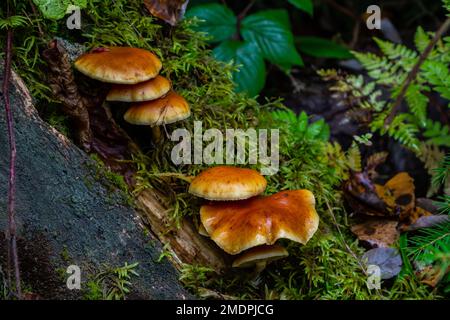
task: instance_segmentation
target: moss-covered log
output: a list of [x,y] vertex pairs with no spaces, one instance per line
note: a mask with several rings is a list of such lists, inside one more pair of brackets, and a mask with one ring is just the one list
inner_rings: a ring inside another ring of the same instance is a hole
[[[52,299],[59,298],[80,298],[88,292],[87,282],[106,267],[120,267],[127,263],[140,263],[135,269],[140,275],[132,278],[131,291],[127,298],[172,299],[181,299],[190,297],[178,282],[176,269],[166,260],[158,261],[163,246],[151,235],[146,233],[135,211],[125,204],[120,194],[113,192],[95,178],[95,170],[91,159],[62,135],[41,120],[32,103],[32,99],[26,87],[17,75],[13,74],[10,96],[14,114],[14,123],[18,148],[17,179],[17,208],[19,255],[23,283],[26,290],[42,298]],[[9,153],[4,112],[0,112],[0,229],[5,231],[6,221],[6,203]],[[66,268],[73,263],[81,268],[82,290],[68,290],[66,284]],[[0,235],[0,259],[2,270],[5,271],[6,248],[3,231]]]

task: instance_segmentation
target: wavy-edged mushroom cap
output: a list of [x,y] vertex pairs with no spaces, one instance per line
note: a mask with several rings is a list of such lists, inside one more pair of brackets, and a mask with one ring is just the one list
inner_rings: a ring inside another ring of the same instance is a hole
[[230,166],[217,166],[215,167],[209,168],[202,172],[196,177],[192,181],[189,188],[190,193],[209,200],[221,200],[223,201],[247,199],[260,194],[265,190],[267,183],[266,179],[257,171],[252,169],[242,168]]
[[81,55],[74,63],[76,69],[82,73],[89,77],[103,82],[121,84],[134,84],[152,79],[158,75],[162,67],[162,64],[158,57],[149,51],[143,49],[127,47],[111,47],[107,48],[101,48],[95,49],[88,53]]
[[137,103],[128,109],[124,116],[125,121],[135,125],[143,125],[156,126],[173,123],[188,118],[190,115],[190,109],[188,103],[184,98],[173,91],[170,91],[167,95],[156,100]]
[[229,254],[236,254],[253,247],[266,244],[271,245],[281,238],[286,238],[300,243],[306,244],[316,231],[319,223],[319,217],[315,209],[315,199],[312,193],[307,190],[281,191],[273,195],[265,197],[254,197],[246,200],[231,202],[215,202],[202,206],[200,210],[201,221],[211,239],[220,247]]
[[159,75],[154,78],[143,82],[131,85],[121,84],[117,84],[113,85],[106,98],[107,101],[136,102],[138,102],[154,100],[160,98],[169,92],[171,88],[171,84],[169,80],[162,76]]
[[241,255],[233,262],[232,267],[237,268],[247,268],[252,267],[261,263],[267,264],[271,262],[288,256],[289,254],[287,250],[283,247],[279,245],[265,245],[252,248],[246,251]]

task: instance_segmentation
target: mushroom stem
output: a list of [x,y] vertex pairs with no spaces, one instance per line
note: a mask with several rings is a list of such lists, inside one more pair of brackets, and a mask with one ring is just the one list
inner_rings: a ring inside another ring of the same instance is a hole
[[153,139],[154,143],[160,143],[163,139],[163,135],[159,126],[155,126],[151,127]]
[[267,265],[267,261],[260,261],[256,263],[255,268],[253,273],[256,275],[257,275],[263,271],[266,267]]

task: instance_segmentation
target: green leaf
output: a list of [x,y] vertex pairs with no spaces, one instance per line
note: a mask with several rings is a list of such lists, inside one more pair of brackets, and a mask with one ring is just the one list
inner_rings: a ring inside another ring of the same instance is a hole
[[290,27],[288,14],[286,10],[265,10],[246,17],[242,22],[242,26],[241,30],[242,36],[246,41],[254,43],[259,47],[264,57],[273,63],[285,67],[291,65],[303,65],[303,62],[295,47],[293,36]]
[[201,20],[201,21],[196,29],[206,33],[212,37],[211,42],[220,42],[230,38],[237,32],[237,19],[234,13],[227,7],[223,5],[214,3],[212,4],[200,5],[192,8],[186,12],[186,17],[196,17]]
[[429,35],[425,32],[423,28],[419,26],[415,34],[414,41],[416,47],[419,52],[422,53],[428,45],[430,41],[430,39]]
[[408,87],[405,95],[405,99],[408,105],[410,110],[415,117],[420,126],[425,126],[426,124],[428,100],[430,99],[420,91],[423,89],[420,85],[413,83]]
[[315,37],[296,37],[295,42],[299,50],[304,53],[316,57],[329,58],[344,59],[348,59],[353,57],[350,51],[345,47],[332,41],[323,38]]
[[421,68],[423,72],[422,75],[425,77],[426,81],[433,85],[434,89],[439,93],[446,99],[450,100],[450,72],[447,65],[441,62],[437,61],[425,61]]
[[298,129],[299,133],[305,133],[308,127],[308,115],[305,113],[307,112],[302,111],[298,117]]
[[84,9],[87,5],[87,0],[33,0],[34,4],[39,8],[45,18],[54,20],[58,20],[63,18],[66,14],[67,8],[71,5],[77,6]]
[[326,125],[324,119],[321,119],[311,124],[308,128],[305,135],[305,138],[308,139],[312,140],[316,138],[319,138],[321,135],[322,130],[324,130],[324,126]]
[[308,13],[308,14],[312,16],[313,14],[313,5],[312,0],[288,0],[288,2],[295,6],[297,8]]
[[261,91],[265,84],[266,70],[264,60],[257,46],[253,43],[252,43],[229,40],[223,42],[213,50],[214,56],[219,60],[226,62],[233,61],[240,68],[233,75],[233,79],[236,85],[236,92],[247,92],[249,96],[255,96]]

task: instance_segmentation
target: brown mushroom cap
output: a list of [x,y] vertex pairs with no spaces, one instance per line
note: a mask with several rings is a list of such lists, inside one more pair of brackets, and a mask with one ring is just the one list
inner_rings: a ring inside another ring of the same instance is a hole
[[217,166],[208,169],[202,172],[196,177],[192,181],[189,188],[190,193],[203,198],[211,200],[240,200],[249,198],[261,194],[265,190],[267,183],[266,179],[257,171],[252,169],[242,168],[230,166]]
[[125,47],[111,47],[109,48],[100,48],[84,54],[79,57],[75,62],[75,68],[82,73],[91,78],[104,82],[122,84],[134,84],[148,80],[156,77],[161,69],[162,64],[156,55],[146,50],[137,48]]
[[255,247],[246,251],[235,260],[233,262],[232,267],[247,268],[252,267],[256,265],[261,262],[268,263],[288,256],[289,254],[287,250],[283,247],[279,245],[265,245],[261,246]]
[[125,121],[137,125],[145,125],[156,126],[173,123],[188,118],[190,115],[190,109],[188,103],[184,98],[173,91],[170,91],[166,96],[152,101],[146,101],[135,104],[130,108],[127,111],[124,116]]
[[313,194],[307,190],[295,190],[291,191],[283,191],[267,197],[256,197],[241,201],[227,202],[215,202],[202,206],[200,210],[201,221],[211,239],[220,247],[229,254],[236,254],[253,247],[266,244],[271,245],[281,238],[286,238],[300,243],[306,244],[316,231],[319,223],[319,217],[315,210],[315,200]]
[[121,84],[117,84],[113,85],[106,98],[107,101],[136,102],[148,101],[160,98],[169,92],[171,88],[171,84],[169,80],[162,76],[159,75],[154,78],[143,82],[131,85]]

